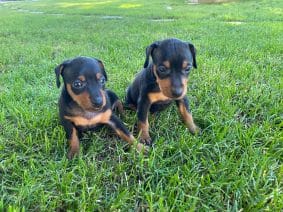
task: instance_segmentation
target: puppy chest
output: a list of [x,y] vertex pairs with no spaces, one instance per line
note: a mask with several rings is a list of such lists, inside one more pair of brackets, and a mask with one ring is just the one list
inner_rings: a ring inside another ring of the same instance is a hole
[[164,103],[166,102],[167,103],[171,101],[171,99],[163,94],[162,92],[151,92],[153,93],[149,93],[148,96],[149,99],[151,103],[158,103],[156,102],[160,103],[164,102]]
[[70,121],[75,125],[77,126],[88,127],[92,127],[99,124],[104,124],[108,123],[111,115],[111,110],[107,110],[107,111],[99,113],[92,113],[88,112],[82,115],[78,116],[64,116],[64,118]]

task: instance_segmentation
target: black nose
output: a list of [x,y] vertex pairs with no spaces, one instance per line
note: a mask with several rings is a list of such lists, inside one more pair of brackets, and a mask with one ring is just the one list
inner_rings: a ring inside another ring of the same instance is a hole
[[103,101],[102,97],[97,97],[91,100],[93,105],[98,108],[102,106],[103,102]]
[[182,95],[183,91],[182,87],[173,87],[172,90],[172,95],[175,97],[180,97]]

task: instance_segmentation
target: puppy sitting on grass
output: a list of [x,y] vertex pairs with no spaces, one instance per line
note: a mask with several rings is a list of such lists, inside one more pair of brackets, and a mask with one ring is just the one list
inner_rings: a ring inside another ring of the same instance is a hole
[[[198,133],[200,129],[196,126],[189,108],[189,101],[187,95],[187,88],[188,76],[193,67],[197,69],[196,56],[196,51],[193,44],[176,39],[165,39],[167,40],[157,41],[153,43],[146,48],[146,59],[144,65],[144,69],[138,73],[132,84],[128,87],[126,97],[126,106],[135,110],[137,110],[138,124],[138,130],[141,135],[141,142],[151,146],[152,140],[149,134],[149,130],[148,115],[149,111],[153,113],[161,110],[167,107],[171,103],[175,101],[182,117],[187,127],[192,134]],[[151,56],[152,62],[148,62]]]
[[[121,120],[112,113],[113,109],[117,107],[120,113],[123,109],[122,105],[115,93],[109,90],[105,90],[105,83],[107,80],[107,76],[102,61],[94,58],[84,57],[77,57],[73,59],[65,61],[56,67],[55,70],[57,87],[60,88],[60,75],[63,77],[64,85],[59,101],[59,112],[61,123],[65,130],[67,139],[68,139],[70,148],[68,154],[68,158],[72,159],[74,155],[79,153],[79,139],[84,131],[93,129],[102,124],[109,125],[117,134],[121,138],[131,144],[133,144],[135,140],[133,136],[125,126]],[[138,143],[137,146],[138,151],[143,151],[143,144]]]

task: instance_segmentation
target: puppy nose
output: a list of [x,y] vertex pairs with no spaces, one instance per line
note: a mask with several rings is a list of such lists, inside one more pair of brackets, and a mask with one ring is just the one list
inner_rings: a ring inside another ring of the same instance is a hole
[[92,104],[96,107],[98,108],[102,106],[103,102],[103,101],[102,97],[97,97],[94,99],[92,99]]
[[182,87],[173,87],[172,90],[172,95],[175,97],[180,97],[182,95],[183,91]]

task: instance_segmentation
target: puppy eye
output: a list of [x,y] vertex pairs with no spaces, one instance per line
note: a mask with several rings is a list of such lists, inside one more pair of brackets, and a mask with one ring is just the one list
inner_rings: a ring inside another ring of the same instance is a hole
[[83,81],[79,80],[75,80],[72,85],[73,85],[74,88],[81,88],[85,86],[85,83]]
[[190,71],[192,67],[191,65],[188,65],[187,68],[186,68],[182,71],[186,74],[188,74]]
[[170,72],[170,70],[163,66],[159,66],[158,68],[158,72],[165,74]]
[[105,83],[105,79],[106,78],[102,77],[99,79],[99,81],[103,86]]

